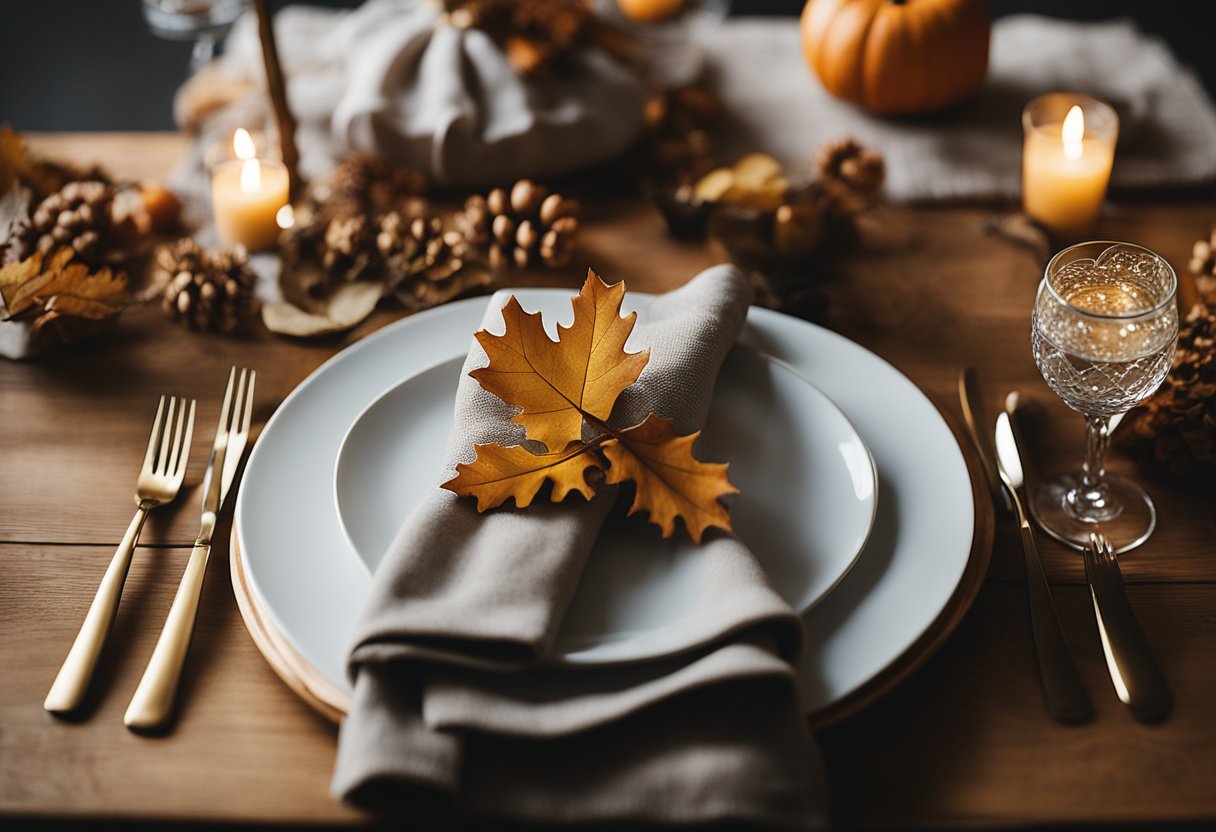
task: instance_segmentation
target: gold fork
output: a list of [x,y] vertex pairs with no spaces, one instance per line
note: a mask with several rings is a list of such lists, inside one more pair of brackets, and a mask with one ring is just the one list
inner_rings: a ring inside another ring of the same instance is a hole
[[144,674],[124,716],[124,722],[129,728],[146,730],[163,727],[168,721],[193,631],[217,516],[231,485],[247,440],[251,419],[255,372],[241,368],[238,378],[235,366],[230,373],[212,452],[203,482],[203,501],[200,531],[166,621]]
[[137,481],[135,500],[138,509],[113,557],[77,636],[44,702],[45,709],[53,713],[67,713],[75,710],[82,704],[99,657],[114,620],[134,549],[147,516],[153,508],[170,502],[176,497],[183,480],[190,450],[196,403],[190,400],[188,416],[185,399],[169,398],[166,414],[166,397],[162,396],[158,405],[147,450]]

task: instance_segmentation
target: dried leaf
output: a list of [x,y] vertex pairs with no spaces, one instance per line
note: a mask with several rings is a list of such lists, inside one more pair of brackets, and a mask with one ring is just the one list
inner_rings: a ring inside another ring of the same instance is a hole
[[91,320],[102,320],[118,313],[123,308],[122,304],[111,302],[106,300],[68,294],[60,294],[50,298],[46,305],[46,311],[55,313],[56,317],[64,315]]
[[[475,462],[457,464],[457,476],[441,486],[461,496],[476,496],[479,511],[486,511],[514,498],[517,508],[527,508],[545,482],[553,482],[552,501],[560,502],[573,490],[590,499],[595,486],[587,480],[587,471],[607,469],[606,482],[635,481],[637,488],[630,514],[645,510],[666,538],[674,534],[676,517],[682,517],[692,539],[699,544],[707,527],[731,528],[728,511],[718,498],[738,491],[727,478],[727,465],[696,461],[691,450],[700,433],[679,437],[669,421],[650,414],[638,425],[621,431],[606,422],[620,393],[636,381],[649,358],[649,350],[632,354],[623,351],[637,315],[620,316],[625,284],[609,287],[591,271],[581,291],[573,300],[574,322],[570,327],[559,327],[559,341],[550,341],[538,313],[525,313],[513,296],[503,310],[506,328],[501,337],[482,331],[475,334],[491,359],[488,367],[470,373],[486,390],[523,409],[513,420],[525,426],[528,436],[560,451],[533,454],[522,446],[477,445]],[[599,435],[589,441],[582,441],[584,423]]]
[[741,158],[733,167],[734,176],[737,181],[748,186],[759,187],[770,181],[781,177],[782,171],[781,165],[774,157],[761,153],[752,153]]
[[692,449],[701,432],[685,436],[676,435],[670,420],[659,418],[652,413],[640,424],[620,432],[603,444],[602,449],[611,464],[606,473],[606,482],[614,484],[632,480],[636,483],[635,498],[629,510],[630,516],[639,510],[648,512],[650,521],[661,528],[663,537],[670,537],[674,532],[676,517],[682,517],[693,542],[700,543],[705,530],[710,527],[731,528],[729,513],[718,498],[740,491],[727,479],[728,464],[705,463],[693,458]]
[[280,273],[279,282],[280,293],[287,303],[305,309],[313,309],[319,297],[324,297],[324,289],[330,282],[318,262],[310,259],[290,263],[284,257],[284,266]]
[[420,278],[399,285],[391,291],[405,309],[413,311],[425,309],[446,303],[463,295],[470,295],[487,290],[494,284],[494,277],[487,269],[465,266],[438,280]]
[[117,314],[125,305],[126,277],[107,268],[91,273],[86,265],[72,261],[72,249],[63,248],[55,251],[47,258],[38,253],[19,263],[0,268],[0,292],[9,318],[42,314],[54,310],[57,317],[63,315],[99,320]]
[[477,456],[474,462],[457,464],[457,476],[442,485],[462,497],[476,496],[479,513],[494,508],[513,498],[517,508],[527,508],[546,480],[553,482],[551,501],[560,502],[573,491],[590,500],[595,490],[586,480],[586,471],[602,469],[602,462],[589,444],[577,443],[561,453],[534,454],[521,446],[504,447],[493,443],[476,445]]
[[573,299],[574,323],[568,328],[559,327],[559,342],[552,341],[546,333],[539,313],[526,313],[513,296],[503,311],[507,329],[501,337],[482,330],[475,335],[491,360],[488,366],[470,373],[483,388],[523,410],[512,420],[525,427],[528,438],[541,442],[548,449],[560,449],[581,438],[584,415],[603,421],[607,419],[620,392],[636,381],[649,358],[649,350],[631,354],[624,351],[624,345],[635,324],[636,312],[622,317],[620,311],[625,290],[623,282],[609,287],[591,270],[581,292]]
[[372,314],[382,295],[382,288],[379,283],[363,282],[354,282],[339,286],[326,298],[315,301],[318,311],[313,312],[285,302],[265,304],[262,308],[263,323],[271,332],[303,338],[315,337],[337,333],[353,328]]
[[695,197],[704,202],[720,203],[765,212],[772,212],[783,203],[790,190],[790,183],[783,177],[780,162],[767,154],[754,153],[745,156],[730,168],[719,168],[709,172],[695,184]]
[[5,309],[5,318],[11,317],[15,314],[12,309],[12,300],[14,295],[19,288],[34,279],[42,270],[43,254],[36,253],[30,257],[20,262],[3,266],[0,270],[0,298],[3,302]]

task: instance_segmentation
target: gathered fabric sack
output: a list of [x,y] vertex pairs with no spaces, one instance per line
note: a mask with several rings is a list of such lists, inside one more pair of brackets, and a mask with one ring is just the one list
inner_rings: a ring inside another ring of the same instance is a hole
[[[602,163],[622,154],[638,135],[646,93],[632,71],[603,49],[588,45],[566,55],[546,74],[524,75],[511,66],[504,51],[482,30],[455,26],[434,0],[371,0],[345,13],[292,5],[275,15],[275,29],[292,109],[299,123],[297,136],[304,176],[318,178],[350,151],[363,151],[420,168],[437,184],[477,188],[525,177],[552,177]],[[178,122],[198,130],[203,144],[230,136],[235,126],[273,125],[264,90],[264,72],[255,19],[249,14],[234,29],[222,58],[186,85],[177,99]],[[214,96],[199,88],[206,84],[219,91]],[[199,100],[208,108],[199,113]]]

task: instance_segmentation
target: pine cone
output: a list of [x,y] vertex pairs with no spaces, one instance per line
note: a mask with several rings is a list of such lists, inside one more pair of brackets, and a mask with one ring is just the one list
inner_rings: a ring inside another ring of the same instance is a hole
[[816,154],[815,165],[819,176],[826,184],[843,186],[865,200],[872,200],[881,189],[885,176],[885,164],[881,154],[866,148],[851,137],[823,145]]
[[193,329],[229,334],[255,317],[259,305],[254,293],[256,275],[248,265],[245,250],[241,246],[229,247],[215,254],[204,250],[190,237],[158,250],[156,260],[156,279],[161,287],[162,307],[170,319],[182,322]]
[[442,221],[437,217],[407,217],[397,212],[391,212],[382,217],[376,239],[376,246],[383,260],[390,287],[395,289],[416,279],[439,281],[446,279],[463,267],[467,246],[461,234],[455,231],[445,231]]
[[708,89],[696,85],[653,93],[643,109],[643,137],[638,149],[643,177],[656,187],[676,187],[694,182],[714,167],[711,129],[721,120],[723,109],[720,100]]
[[566,198],[526,179],[521,179],[508,192],[500,188],[494,189],[484,198],[478,195],[469,198],[459,219],[461,230],[469,244],[485,252],[491,268],[498,271],[514,267],[521,268],[543,265],[550,268],[562,267],[570,260],[578,230],[580,207],[577,201]]
[[467,260],[468,244],[461,232],[446,229],[438,217],[409,217],[390,212],[381,219],[376,247],[382,256],[389,289],[408,310],[419,310],[443,303],[469,291],[486,287],[491,283],[489,274]]
[[310,190],[309,199],[328,217],[375,215],[392,209],[416,213],[421,194],[426,190],[426,179],[422,172],[409,166],[393,163],[369,154],[355,154],[343,160],[328,177],[314,184]]
[[1216,464],[1216,311],[1202,304],[1193,307],[1180,328],[1178,346],[1170,373],[1156,393],[1142,404],[1131,410],[1113,437],[1116,444],[1130,450],[1144,466],[1151,468],[1163,468],[1174,475],[1183,478],[1211,470]]
[[335,217],[327,223],[321,245],[321,259],[323,268],[330,277],[338,280],[353,281],[363,276],[375,267],[372,228],[365,214],[349,214]]
[[114,189],[101,181],[71,181],[44,199],[14,232],[6,253],[6,260],[18,262],[36,252],[45,254],[58,247],[71,247],[81,261],[96,266],[111,260],[117,246],[114,232],[118,230],[113,217]]
[[1208,240],[1199,240],[1194,243],[1191,259],[1189,263],[1189,270],[1195,277],[1196,286],[1204,302],[1209,305],[1216,306],[1216,225],[1212,226]]

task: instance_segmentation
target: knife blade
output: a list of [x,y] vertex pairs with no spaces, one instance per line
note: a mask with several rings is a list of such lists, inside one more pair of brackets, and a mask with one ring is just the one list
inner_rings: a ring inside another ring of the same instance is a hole
[[994,436],[998,473],[1009,495],[1019,527],[1026,567],[1028,596],[1033,637],[1042,687],[1048,711],[1053,718],[1062,722],[1078,722],[1086,720],[1092,715],[1092,706],[1068,647],[1042,566],[1026,506],[1025,479],[1018,439],[1011,420],[1011,414],[1017,407],[1017,392],[1007,396],[1005,410],[998,414]]

